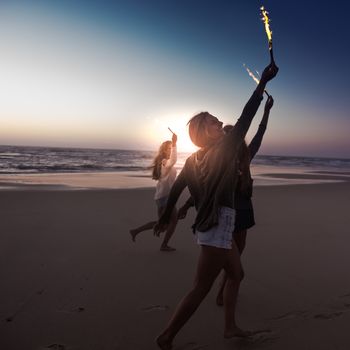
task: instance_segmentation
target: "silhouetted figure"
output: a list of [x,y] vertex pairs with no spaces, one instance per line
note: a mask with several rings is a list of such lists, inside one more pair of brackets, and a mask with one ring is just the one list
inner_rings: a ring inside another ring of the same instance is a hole
[[241,277],[241,269],[240,256],[236,244],[232,244],[232,232],[234,227],[235,215],[233,196],[238,180],[238,153],[253,118],[260,104],[265,86],[277,73],[279,68],[272,64],[265,68],[260,81],[255,91],[244,108],[242,114],[235,125],[229,133],[225,135],[220,121],[215,117],[207,112],[203,112],[193,117],[189,122],[189,134],[193,143],[202,148],[189,157],[171,190],[165,211],[154,228],[155,235],[165,231],[170,221],[172,211],[182,191],[187,186],[194,201],[197,213],[193,228],[197,236],[197,242],[201,247],[196,276],[194,285],[188,294],[182,299],[164,331],[157,337],[157,345],[164,350],[172,348],[172,343],[175,336],[196,310],[211,288],[213,283],[223,268],[227,274],[227,281],[225,286],[224,295],[225,324],[224,337],[229,338],[236,336],[247,337],[252,333],[238,328],[235,318],[236,301]]
[[[239,162],[238,169],[238,180],[234,195],[234,208],[236,213],[235,220],[235,224],[233,234],[233,238],[241,255],[246,245],[247,230],[255,225],[254,213],[252,201],[251,199],[253,190],[253,182],[250,171],[250,165],[252,160],[258,152],[262,142],[263,137],[265,133],[268,122],[270,111],[273,105],[273,99],[270,95],[266,102],[262,119],[257,132],[248,146],[244,141],[239,150],[238,161]],[[178,210],[178,218],[182,219],[186,217],[188,209],[194,205],[194,201],[191,196],[182,207]],[[225,285],[227,278],[225,271],[223,277],[216,300],[217,305],[222,306],[223,304],[223,294]],[[228,133],[234,127],[231,125],[226,125],[224,128],[225,133]],[[241,280],[244,276],[243,268],[241,274]]]

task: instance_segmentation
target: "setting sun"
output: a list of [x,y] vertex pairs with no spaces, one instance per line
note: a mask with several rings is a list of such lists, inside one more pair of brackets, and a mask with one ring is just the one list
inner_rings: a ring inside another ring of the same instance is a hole
[[189,136],[187,123],[191,116],[191,113],[176,113],[172,114],[167,114],[162,117],[155,117],[152,121],[150,127],[150,131],[153,136],[158,140],[167,139],[171,139],[171,133],[168,128],[170,128],[178,137],[177,145],[180,152],[194,152],[198,149],[192,142]]

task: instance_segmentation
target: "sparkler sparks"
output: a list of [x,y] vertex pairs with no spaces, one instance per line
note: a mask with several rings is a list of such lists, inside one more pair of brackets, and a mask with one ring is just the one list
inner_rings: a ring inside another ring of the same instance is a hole
[[[255,76],[245,64],[243,64],[243,65],[251,78],[257,83],[255,84],[259,84],[260,80]],[[270,97],[269,93],[265,90],[264,91],[268,97]]]
[[268,12],[263,5],[260,9],[262,17],[262,21],[264,22],[265,29],[267,36],[269,45],[269,49],[271,58],[271,62],[274,62],[273,52],[272,41],[272,32],[269,25],[270,20],[268,16]]

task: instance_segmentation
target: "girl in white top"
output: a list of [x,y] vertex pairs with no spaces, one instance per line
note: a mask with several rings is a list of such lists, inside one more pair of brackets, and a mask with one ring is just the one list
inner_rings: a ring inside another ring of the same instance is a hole
[[[152,178],[157,181],[156,190],[154,198],[155,199],[158,211],[158,217],[161,216],[166,206],[168,197],[173,184],[175,181],[177,172],[174,166],[177,160],[177,149],[176,145],[177,139],[177,135],[173,133],[172,141],[166,141],[162,143],[152,165]],[[169,246],[168,243],[175,230],[177,222],[177,211],[175,207],[171,216],[170,224],[167,229],[162,243],[160,249],[162,251],[173,251],[176,249]],[[129,231],[134,242],[135,242],[137,235],[144,231],[153,229],[153,228],[157,221],[152,221]]]

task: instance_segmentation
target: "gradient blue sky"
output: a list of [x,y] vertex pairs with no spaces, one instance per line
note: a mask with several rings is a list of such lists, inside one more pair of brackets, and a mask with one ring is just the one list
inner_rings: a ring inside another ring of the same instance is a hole
[[[348,16],[350,12],[350,3],[346,1],[333,1],[327,5],[317,1],[295,1],[290,3],[279,1],[166,1],[145,0],[111,1],[62,1],[0,1],[0,14],[1,51],[0,58],[0,143],[14,145],[41,145],[136,149],[156,149],[163,140],[170,138],[167,126],[179,133],[179,150],[193,150],[187,135],[186,121],[196,113],[205,110],[215,115],[225,123],[234,123],[255,87],[242,66],[243,62],[253,70],[261,71],[269,62],[267,40],[259,13],[260,6],[264,5],[271,13],[275,59],[280,68],[280,74],[267,88],[276,100],[260,154],[338,157],[350,158],[350,137],[348,70],[350,59]],[[247,137],[251,138],[262,116],[263,104]]]

